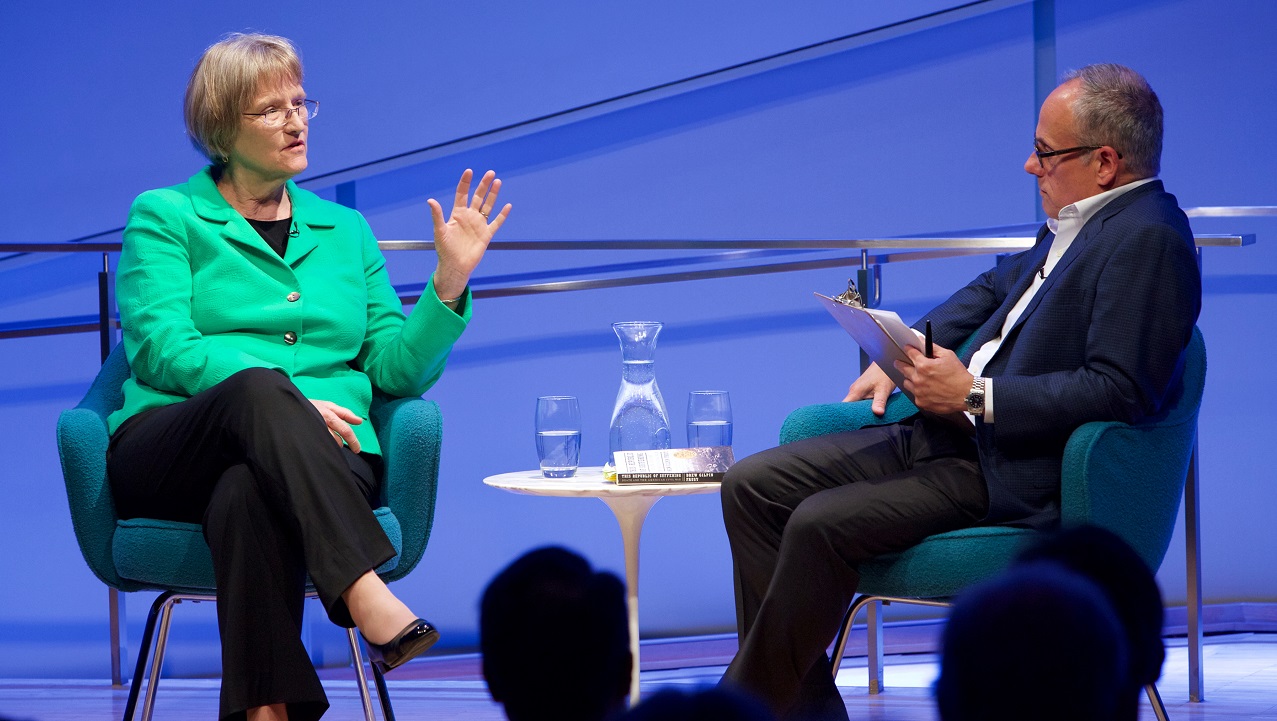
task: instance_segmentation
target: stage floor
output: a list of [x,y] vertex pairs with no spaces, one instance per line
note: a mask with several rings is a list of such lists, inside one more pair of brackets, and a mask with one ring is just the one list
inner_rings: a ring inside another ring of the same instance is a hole
[[[1277,634],[1228,634],[1208,637],[1205,649],[1206,703],[1187,702],[1187,655],[1181,639],[1168,639],[1168,655],[1159,689],[1173,719],[1277,721]],[[402,721],[417,719],[450,719],[498,721],[505,717],[489,699],[475,655],[435,657],[411,662],[388,677],[396,715]],[[863,658],[845,658],[837,681],[853,720],[931,721],[937,718],[930,699],[930,686],[939,670],[934,653],[888,655],[884,674],[885,694],[869,696]],[[107,721],[121,718],[128,690],[113,688],[104,680],[0,680],[0,717],[20,721]],[[642,694],[649,694],[668,686],[688,688],[717,682],[735,646],[734,638],[714,637],[643,644]],[[217,713],[218,679],[163,679],[157,701],[154,719],[214,719]],[[363,717],[351,669],[327,669],[322,673],[332,706],[325,718],[335,721],[356,721]],[[1154,719],[1151,710],[1144,700],[1140,719]]]

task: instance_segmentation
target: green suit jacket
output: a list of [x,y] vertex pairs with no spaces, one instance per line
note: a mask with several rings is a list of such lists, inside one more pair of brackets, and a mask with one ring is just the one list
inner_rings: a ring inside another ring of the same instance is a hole
[[[396,397],[421,396],[440,376],[452,346],[471,317],[469,290],[460,305],[460,315],[442,304],[429,281],[411,315],[406,317],[387,275],[384,258],[365,219],[357,211],[326,201],[288,181],[295,232],[282,259],[221,195],[206,167],[183,184],[143,193],[133,203],[124,235],[116,285],[124,342],[132,373],[124,388],[124,407],[109,417],[110,432],[138,412],[184,400],[249,367],[271,368],[287,375],[308,399],[332,401],[367,419],[373,388]],[[369,421],[353,427],[364,452],[381,453]]]

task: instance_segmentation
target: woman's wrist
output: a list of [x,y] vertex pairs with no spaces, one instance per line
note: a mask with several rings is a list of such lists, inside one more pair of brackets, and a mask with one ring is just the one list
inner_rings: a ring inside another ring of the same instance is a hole
[[464,279],[459,282],[455,280],[441,280],[440,273],[436,271],[433,282],[434,289],[437,297],[444,303],[452,303],[459,302],[462,297],[464,297],[468,283],[468,279]]

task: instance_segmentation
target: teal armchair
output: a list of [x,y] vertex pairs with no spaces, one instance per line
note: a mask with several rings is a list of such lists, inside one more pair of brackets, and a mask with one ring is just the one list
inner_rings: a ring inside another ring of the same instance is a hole
[[[160,676],[173,604],[216,599],[211,555],[198,525],[154,519],[118,519],[106,474],[107,416],[123,404],[122,386],[130,372],[122,345],[111,352],[84,398],[75,408],[62,412],[57,427],[58,446],[76,538],[88,567],[107,586],[122,592],[158,590],[163,592],[151,606],[123,719],[130,721],[135,708],[154,633],[159,625],[142,717],[149,721]],[[370,414],[385,458],[382,506],[373,512],[398,553],[376,571],[387,583],[406,576],[419,563],[429,538],[435,510],[442,423],[438,404],[418,398],[396,399],[376,398]],[[366,719],[374,718],[357,635],[352,628],[348,633]],[[394,719],[381,672],[373,667],[384,717]]]
[[[1170,542],[1195,443],[1197,419],[1205,381],[1206,351],[1200,331],[1195,328],[1185,355],[1185,368],[1179,388],[1173,389],[1161,415],[1136,425],[1113,422],[1088,422],[1073,432],[1066,446],[1062,471],[1062,525],[1094,524],[1109,529],[1129,543],[1154,572],[1160,567]],[[908,550],[875,558],[860,567],[860,595],[850,608],[834,644],[834,661],[842,657],[854,618],[863,607],[869,610],[869,664],[870,694],[882,689],[881,602],[894,602],[944,606],[963,589],[989,577],[1008,566],[1021,549],[1037,537],[1032,530],[1003,527],[977,527],[934,535]],[[891,397],[884,419],[872,415],[869,401],[814,405],[797,409],[785,420],[779,437],[782,444],[817,435],[858,429],[863,425],[898,421],[916,412],[916,407],[900,393]],[[1146,689],[1160,720],[1166,718],[1165,710],[1152,684]]]

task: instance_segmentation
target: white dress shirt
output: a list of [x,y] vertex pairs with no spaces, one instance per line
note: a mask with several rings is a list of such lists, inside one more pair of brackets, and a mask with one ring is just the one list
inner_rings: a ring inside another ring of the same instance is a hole
[[[1032,283],[1019,299],[1008,315],[998,336],[982,345],[971,357],[968,369],[973,376],[979,377],[1002,343],[1003,339],[1017,321],[1087,222],[1108,203],[1121,195],[1156,179],[1148,178],[1126,184],[1108,191],[1080,200],[1061,209],[1057,219],[1051,218],[1046,221],[1049,229],[1055,235],[1042,271],[1034,274]],[[987,423],[994,423],[993,379],[985,378],[985,400],[983,419]],[[970,419],[975,420],[971,414],[967,414]]]

